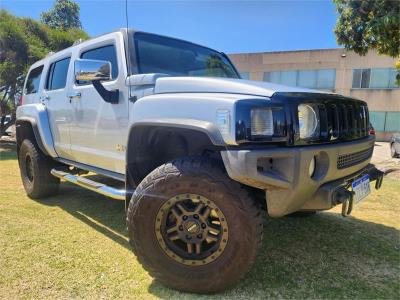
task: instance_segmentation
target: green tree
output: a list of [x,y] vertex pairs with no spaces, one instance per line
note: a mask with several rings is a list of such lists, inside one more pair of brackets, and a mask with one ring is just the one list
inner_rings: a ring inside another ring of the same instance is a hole
[[[365,0],[361,1],[357,0],[333,0],[336,6],[339,15],[336,26],[334,30],[339,44],[344,46],[346,49],[351,50],[361,55],[365,55],[370,49],[375,49],[377,53],[399,58],[400,52],[400,0]],[[396,64],[399,73],[397,75],[398,85],[400,82],[400,58]]]
[[[45,57],[49,52],[61,50],[73,44],[73,42],[81,38],[86,40],[89,36],[82,30],[75,28],[65,30],[57,29],[53,29],[33,19],[16,17],[5,10],[0,10],[0,116],[3,121],[5,114],[10,114],[15,118],[15,106],[16,100],[22,92],[22,84],[27,70],[32,63]],[[7,128],[3,127],[3,122],[0,122],[0,136]]]
[[335,29],[335,33],[339,44],[343,45],[348,49],[352,50],[361,55],[365,55],[370,49],[376,49],[379,54],[389,55],[393,57],[399,56],[400,52],[400,1],[396,0],[365,0],[361,1],[347,0],[334,0],[339,16]]
[[78,4],[71,0],[56,0],[54,7],[48,11],[41,14],[41,21],[47,25],[51,28],[55,28],[65,30],[73,28],[81,29],[80,14],[80,8]]

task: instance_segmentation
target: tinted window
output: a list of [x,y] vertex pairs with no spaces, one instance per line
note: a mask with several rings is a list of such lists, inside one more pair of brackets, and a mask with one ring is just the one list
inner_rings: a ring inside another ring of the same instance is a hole
[[317,85],[317,72],[313,70],[300,70],[299,69],[297,83],[298,81],[298,86],[308,88],[315,88]]
[[361,88],[369,88],[370,78],[370,69],[363,69],[362,72],[361,84]]
[[226,57],[220,53],[211,49],[193,44],[188,42],[173,39],[150,34],[136,33],[134,37],[138,60],[139,73],[165,73],[174,76],[226,77],[231,78],[238,78],[238,75],[232,65]]
[[353,69],[353,79],[352,88],[374,88],[378,89],[383,88],[397,88],[399,87],[396,82],[396,76],[398,71],[393,68],[373,68],[369,69]]
[[[81,56],[82,59],[88,59],[99,60],[108,61],[111,63],[111,67],[112,79],[113,79],[117,78],[118,74],[118,70],[117,57],[115,47],[114,45],[109,45],[84,52]],[[81,81],[79,81],[79,85],[87,82]]]
[[56,62],[51,65],[49,70],[47,82],[46,87],[46,89],[51,90],[61,89],[65,87],[66,83],[67,76],[69,64],[70,62],[70,58],[66,58],[64,59]]
[[292,86],[296,86],[297,84],[297,71],[282,71],[281,74],[281,81],[280,83],[284,85]]
[[324,89],[331,90],[335,89],[336,73],[336,69],[315,69],[311,70],[300,70],[282,71],[264,72],[264,81],[291,86],[297,86],[309,88],[320,89]]
[[360,88],[361,86],[362,69],[356,69],[354,70],[353,71],[353,75],[352,88]]
[[25,90],[25,94],[30,94],[37,93],[39,89],[40,80],[43,69],[43,66],[40,66],[30,71],[26,84]]

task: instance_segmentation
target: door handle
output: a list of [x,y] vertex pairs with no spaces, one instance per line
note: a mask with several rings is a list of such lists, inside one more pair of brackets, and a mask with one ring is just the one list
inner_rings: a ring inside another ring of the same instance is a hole
[[50,100],[50,97],[47,95],[42,96],[40,97],[40,101],[42,102]]
[[67,96],[70,100],[71,101],[72,99],[76,99],[77,100],[81,98],[81,92],[70,92],[72,93],[68,93]]

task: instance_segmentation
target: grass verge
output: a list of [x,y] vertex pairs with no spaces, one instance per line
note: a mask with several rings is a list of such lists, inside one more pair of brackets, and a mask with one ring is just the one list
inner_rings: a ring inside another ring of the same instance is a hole
[[[18,166],[12,145],[1,145],[0,152],[0,298],[135,298],[207,298],[177,292],[164,287],[150,277],[138,263],[128,244],[125,226],[124,204],[68,184],[63,183],[59,196],[37,201],[33,201],[26,197],[20,180]],[[400,295],[399,281],[400,267],[399,213],[400,181],[384,180],[383,188],[378,191],[373,190],[371,195],[356,207],[351,217],[343,219],[337,209],[307,218],[265,219],[265,230],[263,246],[256,265],[244,280],[235,288],[214,298],[289,298],[293,299],[318,298],[398,299]]]

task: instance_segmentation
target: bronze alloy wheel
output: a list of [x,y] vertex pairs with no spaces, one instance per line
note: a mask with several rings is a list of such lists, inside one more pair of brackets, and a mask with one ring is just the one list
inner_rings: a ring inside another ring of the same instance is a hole
[[200,195],[194,194],[180,194],[171,198],[161,206],[156,217],[155,224],[155,233],[159,244],[164,251],[169,257],[178,262],[185,265],[196,266],[207,264],[217,259],[223,252],[228,242],[228,225],[225,217],[221,210],[216,206],[214,202]]
[[181,291],[196,293],[214,293],[228,289],[238,282],[247,273],[254,262],[262,240],[262,215],[259,207],[247,189],[229,178],[220,162],[212,158],[195,156],[181,158],[161,165],[146,176],[138,186],[133,194],[127,210],[127,221],[129,241],[138,260],[149,273],[164,285]]

